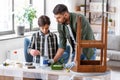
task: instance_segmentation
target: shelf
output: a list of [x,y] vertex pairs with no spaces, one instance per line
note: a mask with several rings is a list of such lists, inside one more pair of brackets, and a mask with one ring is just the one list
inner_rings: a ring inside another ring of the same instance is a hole
[[[75,13],[85,13],[85,11],[75,11]],[[86,13],[89,13],[89,10],[87,10]]]
[[[85,9],[83,11],[77,11],[75,13],[78,13],[79,14],[80,13],[80,14],[83,14],[84,16],[86,16],[87,19],[88,19],[89,22],[90,23],[94,33],[98,33],[98,32],[101,32],[101,27],[103,26],[101,24],[102,24],[102,17],[103,15],[106,16],[108,18],[108,28],[110,28],[110,29],[112,28],[113,29],[115,30],[115,26],[116,26],[116,21],[115,21],[115,18],[114,18],[115,16],[114,15],[116,14],[116,7],[112,5],[110,5],[111,4],[111,1],[110,0],[103,0],[103,1],[102,0],[100,1],[99,0],[84,0],[84,5],[87,5],[87,6],[85,6]],[[111,23],[111,24],[109,24],[109,19],[111,18],[112,20],[114,20],[114,22]],[[102,12],[104,8],[104,13]],[[103,1],[105,2],[103,3]],[[101,6],[104,5],[104,6]],[[96,2],[94,3],[94,2]],[[102,5],[101,4],[102,3]],[[83,4],[83,3],[82,4]],[[97,6],[96,6],[97,5]]]
[[115,12],[104,12],[110,14],[115,14]]
[[108,26],[109,28],[113,28],[114,30],[115,26]]
[[[95,12],[87,10],[86,13],[103,13],[101,12]],[[75,13],[84,13],[86,11],[75,11]],[[103,12],[106,13],[111,14],[115,14],[115,12],[111,12],[107,11],[109,12]]]

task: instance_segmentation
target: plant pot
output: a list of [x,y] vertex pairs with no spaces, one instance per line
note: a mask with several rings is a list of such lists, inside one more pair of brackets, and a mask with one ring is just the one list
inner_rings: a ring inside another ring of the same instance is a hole
[[80,7],[80,10],[83,11],[85,10],[85,7]]
[[75,6],[75,11],[80,11],[80,6]]
[[26,26],[17,26],[16,30],[16,34],[19,35],[24,35],[25,27]]
[[113,22],[108,22],[108,26],[111,26],[111,23]]

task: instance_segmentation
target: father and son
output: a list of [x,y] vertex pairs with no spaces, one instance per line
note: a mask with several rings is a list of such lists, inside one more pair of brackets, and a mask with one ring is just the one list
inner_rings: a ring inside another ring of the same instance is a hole
[[[49,17],[45,15],[40,16],[38,19],[38,25],[40,30],[32,35],[31,40],[29,40],[26,38],[25,37],[24,44],[24,51],[27,63],[33,61],[33,58],[35,58],[37,63],[38,62],[40,61],[40,56],[47,56],[49,60],[47,61],[52,64],[58,61],[62,61],[60,60],[63,59],[63,63],[65,64],[65,68],[71,68],[76,65],[75,64],[74,60],[76,52],[75,54],[76,33],[77,29],[77,17],[79,16],[83,19],[81,20],[82,26],[82,37],[81,35],[82,40],[93,40],[95,39],[94,34],[92,30],[88,21],[83,15],[69,12],[67,6],[63,4],[59,4],[55,6],[53,10],[54,16],[56,19],[56,20],[58,23],[57,27],[59,35],[59,45],[58,42],[57,35],[54,33],[50,32],[49,28],[51,23]],[[96,57],[95,48],[84,48],[83,50],[82,48],[82,53],[80,57],[82,61],[83,60],[94,60]],[[70,63],[68,63],[69,59],[70,53],[72,53],[72,58]],[[67,41],[69,42],[70,46],[66,45],[68,44]],[[70,51],[70,49],[71,47],[72,51]]]

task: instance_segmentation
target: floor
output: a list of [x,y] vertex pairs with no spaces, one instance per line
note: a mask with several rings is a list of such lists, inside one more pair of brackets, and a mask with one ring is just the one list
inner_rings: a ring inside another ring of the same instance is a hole
[[[109,75],[110,76],[110,79],[107,80],[120,80],[120,67],[110,67],[111,70],[111,74]],[[67,77],[65,78],[65,77],[61,77],[59,80],[69,80]],[[82,79],[80,78],[80,79],[77,79],[77,78],[75,79],[74,80],[91,80],[91,79]],[[101,79],[92,79],[92,80],[101,80]],[[73,80],[71,79],[71,80]],[[104,80],[102,79],[102,80]],[[106,80],[106,79],[105,80]]]
[[111,80],[120,80],[120,67],[111,67]]

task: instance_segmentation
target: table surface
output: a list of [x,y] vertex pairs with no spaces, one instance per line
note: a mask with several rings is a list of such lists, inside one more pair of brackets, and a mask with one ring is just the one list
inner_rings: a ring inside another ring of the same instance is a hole
[[70,76],[74,75],[85,76],[83,77],[88,76],[100,76],[110,74],[110,70],[105,71],[107,72],[101,73],[87,73],[73,72],[74,71],[67,72],[65,69],[61,70],[51,70],[51,68],[49,67],[42,67],[35,69],[20,68],[12,66],[4,66],[0,65],[0,75],[7,76],[21,77],[32,78],[40,78],[42,75],[47,74],[59,75],[64,76]]
[[51,70],[51,68],[49,67],[42,67],[35,69],[34,69],[20,68],[12,66],[4,66],[0,65],[0,75],[7,76],[21,77],[23,77],[30,78],[28,77],[33,78],[29,75],[32,75],[34,79],[35,78],[37,74],[39,76],[41,74],[51,74],[56,75],[67,76],[71,76],[71,73],[67,72],[64,68],[64,70]]

